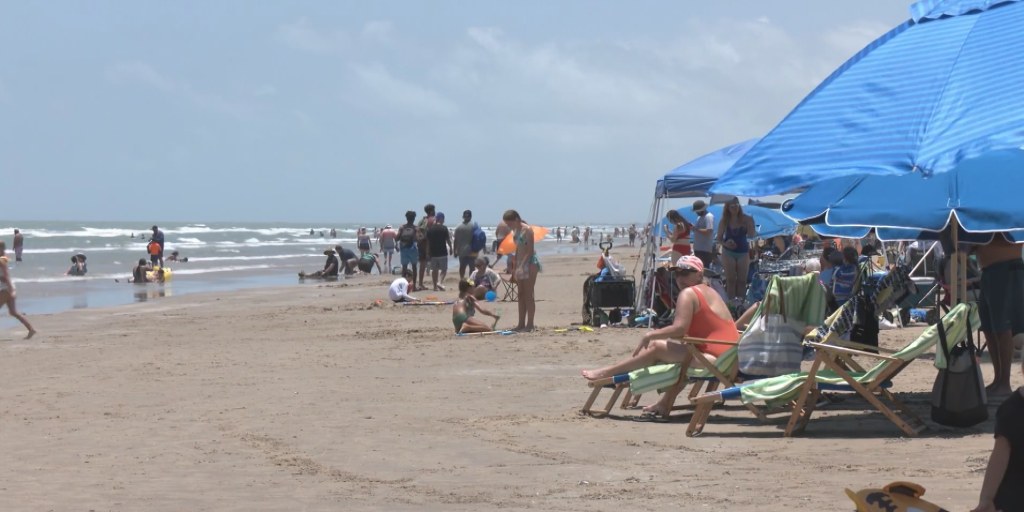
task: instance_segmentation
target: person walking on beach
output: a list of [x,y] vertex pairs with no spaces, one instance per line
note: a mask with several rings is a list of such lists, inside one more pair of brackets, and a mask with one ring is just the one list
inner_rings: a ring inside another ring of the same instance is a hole
[[367,253],[371,251],[371,241],[370,237],[367,233],[366,227],[360,227],[357,236],[357,247],[361,254]]
[[514,330],[519,331],[529,331],[534,329],[534,320],[536,307],[535,300],[535,287],[538,274],[541,270],[541,266],[535,250],[533,228],[524,221],[516,210],[507,210],[502,218],[512,231],[516,245],[515,261],[513,267],[514,278],[518,284],[519,295],[518,299],[519,321]]
[[472,269],[475,263],[477,253],[472,250],[472,241],[474,232],[477,226],[472,220],[472,213],[470,209],[463,212],[463,222],[455,228],[453,240],[453,250],[459,261],[459,275],[460,279],[465,278],[467,269]]
[[987,340],[995,375],[992,383],[985,388],[989,398],[1003,397],[1011,392],[1010,377],[1013,359],[1013,336],[1024,331],[1024,261],[1022,257],[1020,244],[1010,242],[1003,233],[996,233],[988,244],[978,247],[975,252],[982,270],[979,309],[981,328]]
[[404,214],[408,222],[399,228],[397,238],[403,275],[411,265],[411,272],[412,282],[415,288],[418,260],[418,246],[417,239],[419,238],[417,226],[414,223],[416,215],[414,211],[409,210]]
[[419,267],[418,280],[417,286],[421,289],[425,289],[424,280],[425,274],[429,258],[428,251],[428,244],[426,238],[427,229],[434,223],[436,209],[434,204],[429,203],[424,206],[425,218],[424,216],[417,225],[417,240]]
[[28,333],[25,339],[30,339],[37,333],[25,316],[18,312],[16,304],[16,292],[10,274],[10,270],[8,264],[8,259],[5,254],[6,248],[6,243],[0,239],[0,307],[6,305],[10,314],[21,322],[27,329]]
[[22,257],[24,241],[24,237],[19,229],[14,229],[13,246],[15,257],[16,262],[22,262]]
[[[712,213],[708,212],[706,203],[702,200],[698,200],[693,203],[692,208],[697,216],[697,220],[693,227],[693,253],[700,259],[706,268],[710,267],[713,260],[714,236],[714,217]],[[631,227],[631,239],[633,231]]]
[[445,217],[443,213],[437,213],[432,224],[427,228],[426,241],[433,289],[437,291],[445,291],[443,283],[447,273],[448,257],[452,248],[452,240],[448,228],[444,224]]
[[152,242],[156,242],[159,247],[159,253],[155,255],[156,257],[153,262],[155,266],[158,260],[161,268],[163,267],[163,263],[164,241],[165,240],[164,233],[159,229],[157,225],[153,225],[151,229],[152,229],[153,234],[150,240]]
[[750,262],[748,237],[756,234],[753,219],[744,213],[738,199],[734,197],[725,206],[718,229],[717,239],[722,248],[721,260],[724,270],[727,294],[731,300],[743,300],[746,294],[747,278]]
[[392,267],[392,256],[396,248],[397,232],[388,223],[380,233],[378,240],[379,247],[382,252],[386,268],[388,268],[390,273]]
[[628,243],[629,247],[635,247],[635,242],[637,235],[637,228],[635,224],[632,224],[628,229]]

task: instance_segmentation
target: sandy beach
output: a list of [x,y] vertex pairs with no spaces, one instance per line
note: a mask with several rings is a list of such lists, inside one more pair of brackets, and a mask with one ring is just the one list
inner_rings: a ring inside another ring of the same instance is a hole
[[[927,487],[926,498],[954,511],[974,507],[991,444],[992,420],[973,429],[957,430],[935,425],[920,438],[907,439],[880,414],[869,414],[855,399],[817,415],[802,438],[782,438],[783,416],[763,425],[740,407],[715,411],[703,437],[685,438],[687,412],[668,422],[634,422],[635,410],[602,420],[578,414],[589,392],[578,369],[611,363],[631,351],[642,331],[620,328],[554,333],[579,321],[583,279],[594,270],[594,254],[548,257],[537,285],[539,331],[511,336],[454,337],[449,306],[401,307],[386,302],[386,288],[391,276],[360,277],[343,282],[172,297],[134,305],[31,316],[40,336],[26,342],[17,328],[0,331],[0,452],[0,501],[4,510],[219,510],[624,510],[853,510],[843,491],[908,480]],[[934,369],[929,358],[912,363],[893,387],[926,419]],[[900,346],[920,332],[920,327],[882,332],[885,346]],[[505,328],[515,325],[516,304],[497,302]],[[1021,384],[1019,366],[1014,366],[1014,387]],[[445,300],[456,296],[450,292],[430,292]],[[629,270],[636,260],[621,257]]]

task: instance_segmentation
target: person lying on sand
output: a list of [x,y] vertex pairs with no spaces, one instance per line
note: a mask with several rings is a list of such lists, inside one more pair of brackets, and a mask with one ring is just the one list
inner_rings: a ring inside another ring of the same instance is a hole
[[[459,280],[459,299],[453,304],[452,313],[452,319],[456,333],[476,333],[493,331],[500,317],[477,303],[477,299],[473,295],[474,286],[469,280]],[[494,318],[494,322],[489,326],[474,316],[476,311]]]
[[[672,325],[646,333],[630,358],[604,368],[581,371],[582,376],[589,380],[598,380],[660,363],[680,363],[689,355],[685,346],[669,339],[688,337],[738,342],[739,335],[728,306],[714,290],[704,282],[702,261],[694,255],[685,255],[678,259],[675,265],[669,269],[681,290],[676,301],[676,314]],[[665,392],[659,402],[644,409],[644,413],[668,416],[677,396],[686,384],[686,379],[681,379],[679,383]],[[711,362],[727,350],[729,346],[710,343],[696,346]]]

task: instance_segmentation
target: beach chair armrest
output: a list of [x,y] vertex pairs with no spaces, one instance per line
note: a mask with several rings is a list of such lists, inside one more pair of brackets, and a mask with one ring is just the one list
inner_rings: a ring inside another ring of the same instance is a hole
[[685,337],[683,338],[669,338],[674,341],[686,344],[716,344],[721,345],[736,346],[740,342],[736,341],[717,340],[698,338]]
[[823,350],[827,352],[841,353],[849,355],[870,357],[878,359],[882,359],[890,361],[899,361],[901,359],[881,354],[841,347],[833,345],[829,345],[813,342],[805,342],[804,344],[813,348],[816,350]]
[[840,339],[834,341],[834,345],[850,348],[868,351],[871,350],[877,350],[884,353],[891,354],[895,354],[897,350],[881,347],[850,341]]

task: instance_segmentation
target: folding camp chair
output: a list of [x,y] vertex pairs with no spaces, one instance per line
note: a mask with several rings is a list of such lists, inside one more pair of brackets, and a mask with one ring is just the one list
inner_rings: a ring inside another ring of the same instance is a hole
[[500,284],[501,294],[501,301],[506,302],[511,301],[513,302],[518,301],[518,284],[515,280],[514,275],[510,275],[508,279],[502,279]]
[[[717,400],[738,399],[747,404],[762,402],[771,405],[791,404],[791,415],[785,431],[787,437],[803,431],[816,408],[822,391],[855,393],[863,398],[910,437],[916,435],[926,428],[924,422],[890,392],[891,381],[910,363],[936,345],[941,338],[938,324],[929,327],[916,339],[900,350],[886,355],[812,342],[806,343],[815,349],[815,359],[809,371],[760,380],[744,385],[697,397],[698,409],[694,416],[705,410],[702,406]],[[940,320],[949,347],[965,338],[972,325],[978,325],[977,306],[972,303],[960,303]],[[881,360],[867,371],[852,360],[851,356],[862,356]]]

